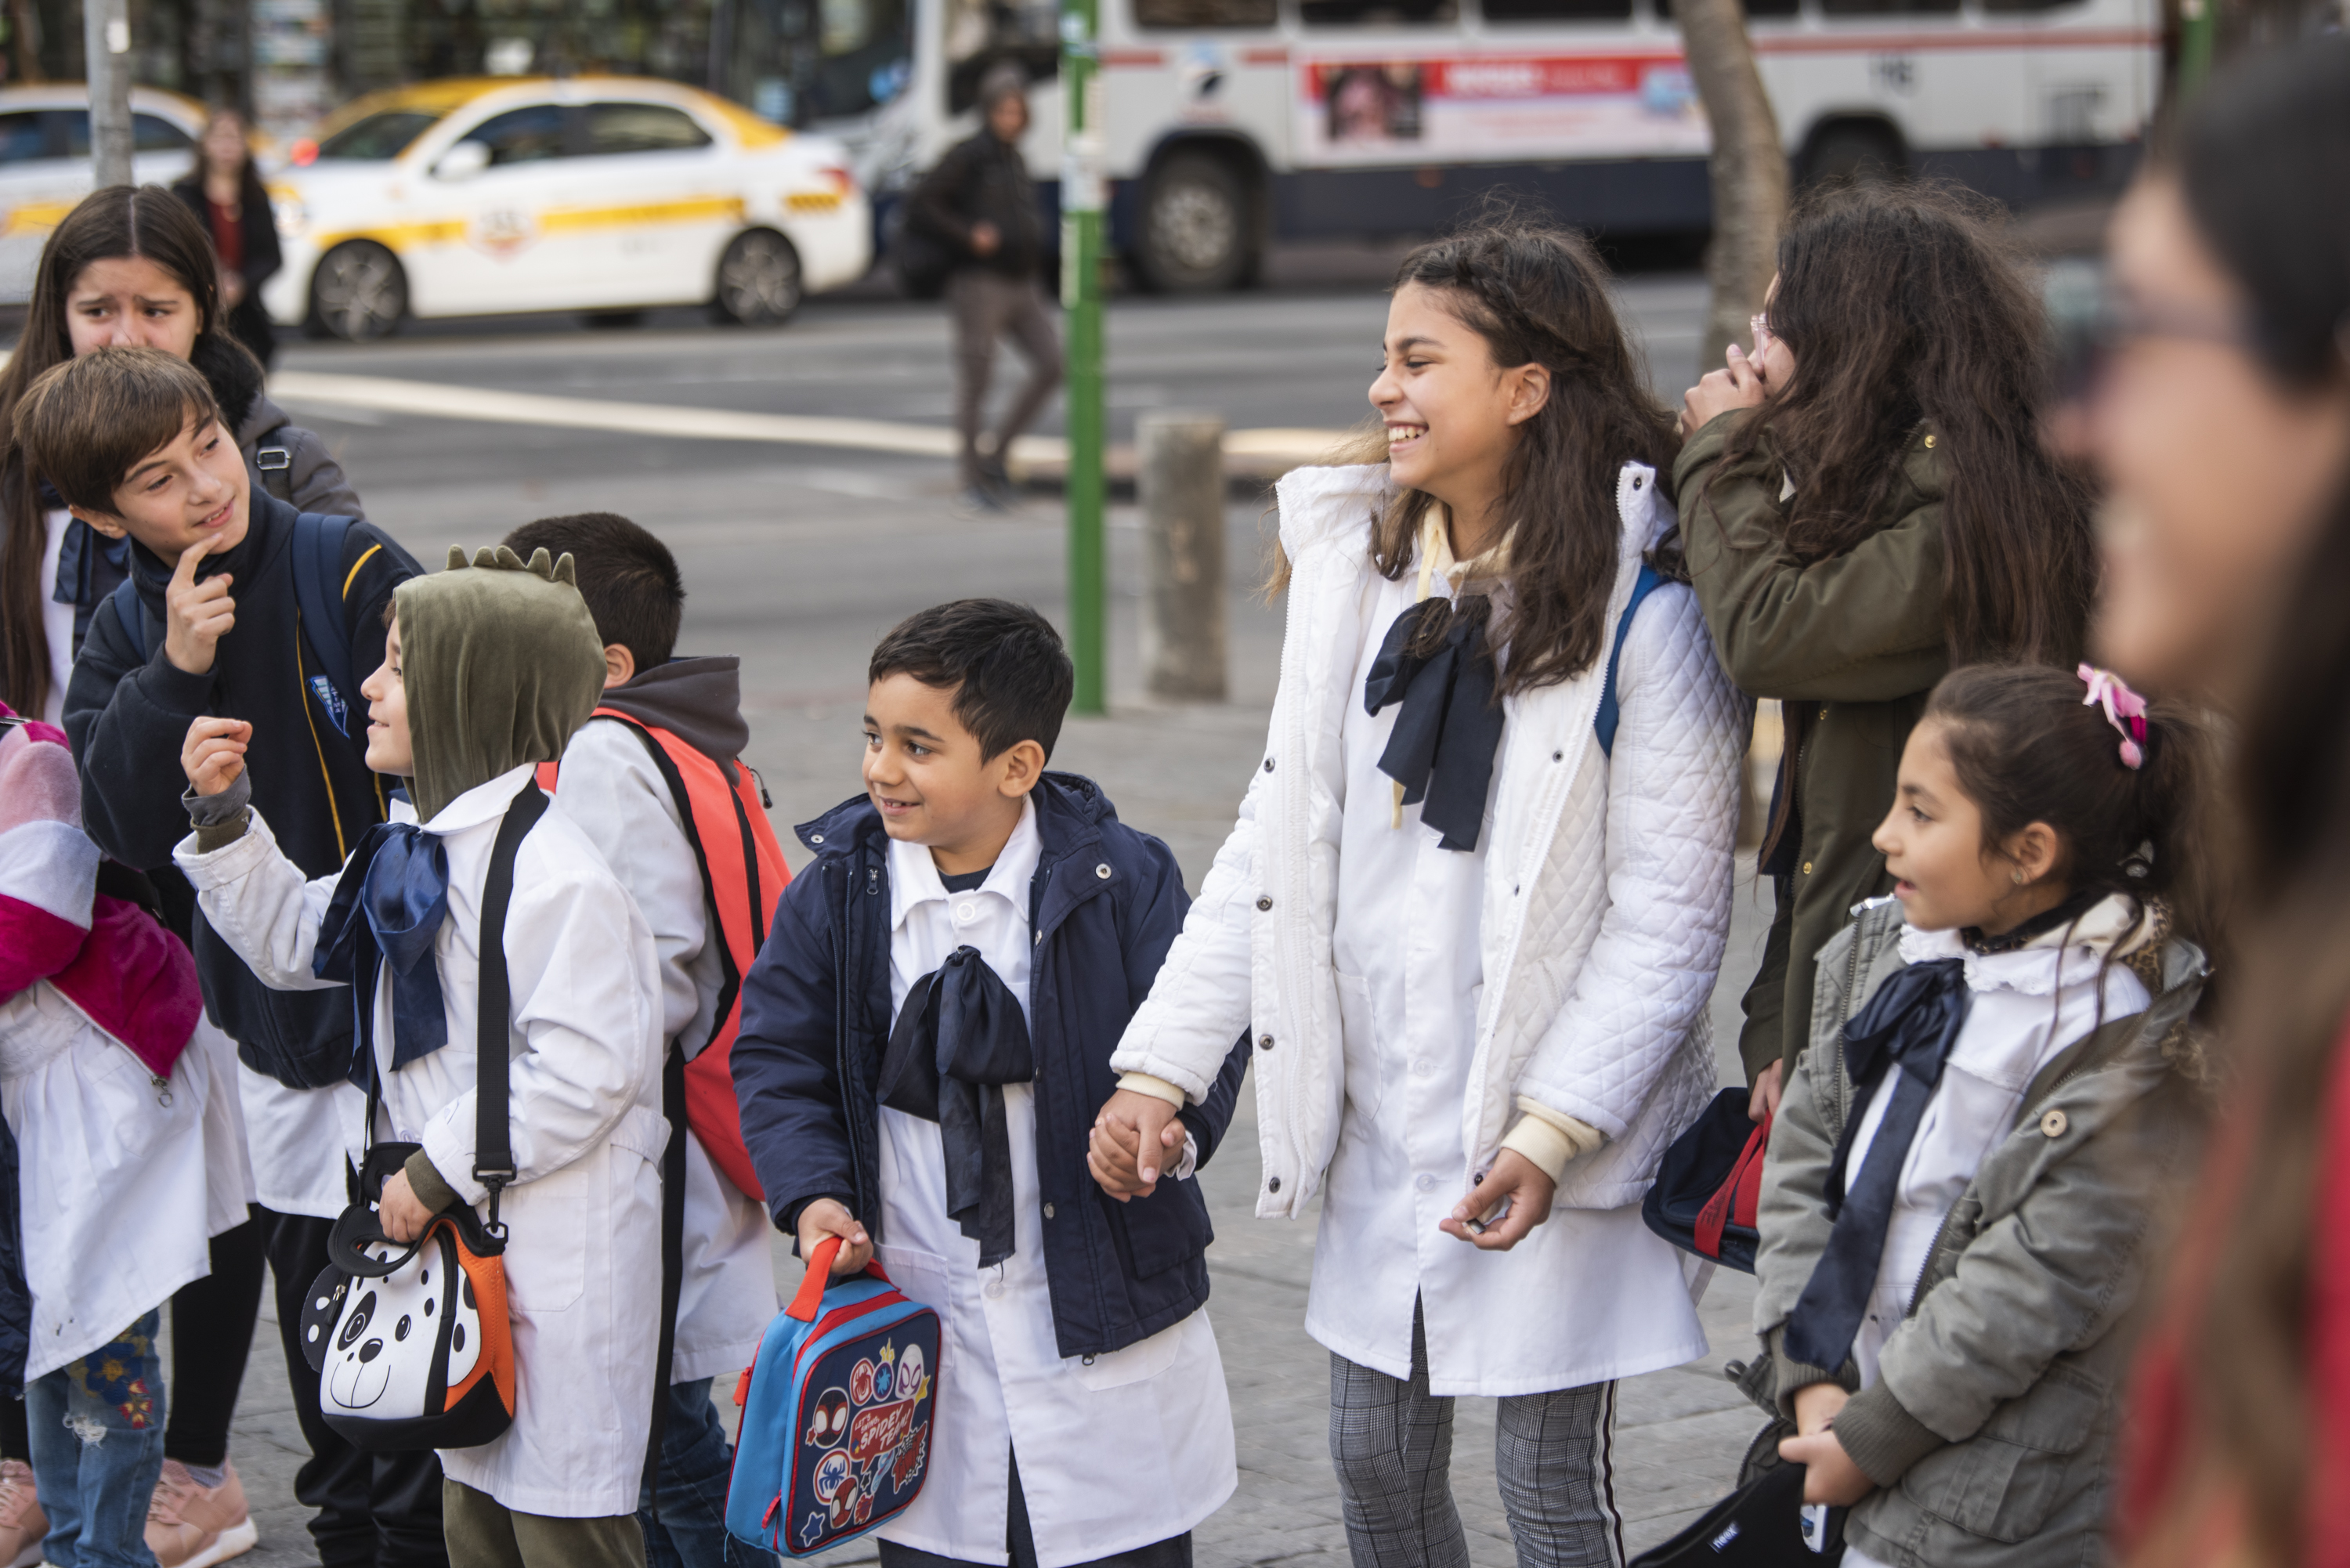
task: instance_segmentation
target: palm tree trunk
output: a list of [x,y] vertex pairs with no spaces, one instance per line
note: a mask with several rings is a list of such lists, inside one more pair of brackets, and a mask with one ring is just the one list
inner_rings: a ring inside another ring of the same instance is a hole
[[1683,34],[1686,58],[1711,130],[1711,179],[1714,228],[1706,263],[1711,296],[1699,367],[1700,373],[1720,367],[1727,345],[1746,340],[1750,316],[1760,311],[1776,265],[1776,247],[1788,204],[1789,171],[1775,115],[1758,72],[1740,0],[1673,0],[1673,11]]

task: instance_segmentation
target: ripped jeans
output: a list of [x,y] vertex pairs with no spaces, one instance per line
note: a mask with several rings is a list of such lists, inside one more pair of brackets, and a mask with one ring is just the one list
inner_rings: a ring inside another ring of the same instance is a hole
[[160,1478],[164,1456],[165,1399],[158,1343],[160,1313],[150,1311],[113,1341],[75,1362],[44,1375],[26,1386],[26,1403],[33,1469],[49,1530],[43,1547],[45,1563],[57,1568],[151,1568],[155,1560],[143,1541],[149,1502]]

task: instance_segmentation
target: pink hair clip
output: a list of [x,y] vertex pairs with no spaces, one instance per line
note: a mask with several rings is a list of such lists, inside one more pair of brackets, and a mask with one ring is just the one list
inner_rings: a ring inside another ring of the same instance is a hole
[[2119,754],[2124,764],[2134,771],[2140,768],[2144,760],[2144,747],[2147,738],[2147,702],[2114,673],[2082,663],[2075,673],[2088,687],[2084,705],[2103,705],[2106,720],[2122,737]]

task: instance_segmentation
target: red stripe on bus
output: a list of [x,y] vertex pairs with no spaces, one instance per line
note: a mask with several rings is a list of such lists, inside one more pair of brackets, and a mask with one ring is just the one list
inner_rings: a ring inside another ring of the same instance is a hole
[[1165,65],[1166,57],[1163,51],[1148,49],[1133,49],[1118,50],[1104,49],[1100,55],[1101,65],[1110,68],[1131,67],[1156,67]]
[[1289,58],[1288,49],[1280,47],[1246,49],[1242,52],[1241,57],[1243,64],[1261,66],[1286,66]]

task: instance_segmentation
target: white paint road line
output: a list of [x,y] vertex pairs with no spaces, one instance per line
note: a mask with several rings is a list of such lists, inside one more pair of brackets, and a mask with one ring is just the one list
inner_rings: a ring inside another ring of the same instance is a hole
[[[283,402],[444,419],[599,431],[627,434],[822,447],[944,459],[958,455],[958,437],[950,429],[863,419],[764,413],[518,392],[378,377],[282,369],[269,378],[269,391]],[[1229,431],[1224,446],[1228,455],[1304,462],[1318,461],[1347,439],[1347,432],[1318,430],[1271,429]],[[1017,467],[1060,469],[1068,463],[1068,443],[1059,437],[1026,436],[1016,441],[1008,458]]]

